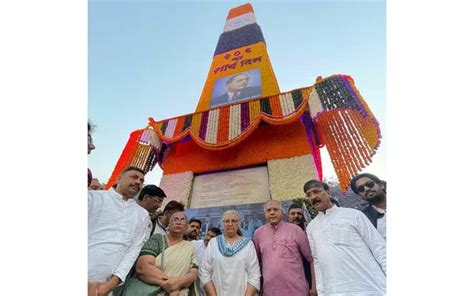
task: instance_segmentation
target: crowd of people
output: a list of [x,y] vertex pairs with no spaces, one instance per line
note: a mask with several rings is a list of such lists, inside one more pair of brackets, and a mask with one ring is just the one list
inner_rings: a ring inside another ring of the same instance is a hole
[[[302,192],[318,213],[310,222],[305,219],[304,210],[300,205],[292,204],[285,214],[280,201],[270,199],[262,205],[266,223],[257,228],[252,237],[245,236],[242,230],[242,220],[238,211],[230,210],[224,212],[220,220],[222,227],[206,228],[205,236],[201,239],[202,220],[194,218],[188,218],[183,204],[174,200],[169,200],[163,210],[159,210],[166,197],[165,192],[155,184],[143,186],[145,173],[140,168],[129,166],[122,171],[115,186],[106,191],[100,186],[92,187],[93,179],[89,170],[88,213],[88,296],[98,296],[207,295],[211,296],[290,295],[386,295],[386,182],[371,174],[360,174],[351,179],[350,188],[370,205],[362,210],[340,207],[335,204],[327,184],[317,180],[310,180],[304,184]],[[92,139],[89,127],[89,154],[91,150]]]

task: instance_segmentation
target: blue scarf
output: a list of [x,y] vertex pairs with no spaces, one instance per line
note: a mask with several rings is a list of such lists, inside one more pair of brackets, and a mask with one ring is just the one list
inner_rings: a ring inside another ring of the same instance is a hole
[[243,237],[235,242],[232,246],[225,240],[223,235],[219,235],[216,239],[217,239],[218,245],[219,250],[222,255],[228,257],[232,256],[238,252],[242,249],[250,242],[250,238]]

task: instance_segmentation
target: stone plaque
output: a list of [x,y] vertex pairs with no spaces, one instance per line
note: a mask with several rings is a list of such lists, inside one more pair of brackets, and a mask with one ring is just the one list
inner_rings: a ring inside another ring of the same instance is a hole
[[236,205],[256,203],[260,203],[270,199],[269,183],[268,178],[268,171],[266,166],[251,168],[214,173],[199,175],[194,177],[191,199],[190,208],[195,208]]

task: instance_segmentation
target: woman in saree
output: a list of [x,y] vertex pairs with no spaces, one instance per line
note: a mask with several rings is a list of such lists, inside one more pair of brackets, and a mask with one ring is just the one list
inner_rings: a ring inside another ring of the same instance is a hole
[[260,286],[260,269],[254,245],[250,239],[242,236],[240,225],[241,220],[239,214],[233,210],[229,210],[224,213],[222,219],[224,234],[216,237],[210,240],[206,249],[204,260],[200,270],[200,279],[204,287],[207,296],[251,296],[255,295]]
[[122,296],[162,296],[166,295],[175,296],[198,295],[197,285],[198,268],[196,251],[192,243],[182,239],[187,226],[187,218],[184,212],[180,211],[173,214],[170,219],[169,232],[167,235],[155,234],[147,241],[140,252],[135,269],[135,274],[125,281],[124,286],[124,290]]

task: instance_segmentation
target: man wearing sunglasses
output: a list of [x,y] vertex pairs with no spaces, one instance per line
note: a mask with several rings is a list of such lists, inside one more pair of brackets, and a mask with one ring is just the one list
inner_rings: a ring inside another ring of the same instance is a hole
[[386,239],[386,182],[371,174],[365,173],[356,176],[352,179],[350,184],[353,191],[363,199],[369,203],[369,206],[361,211],[367,216],[370,221],[377,229],[384,239]]

